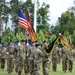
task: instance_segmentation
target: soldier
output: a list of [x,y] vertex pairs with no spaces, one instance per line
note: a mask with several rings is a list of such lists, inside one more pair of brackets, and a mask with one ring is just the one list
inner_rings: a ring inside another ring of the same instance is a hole
[[34,64],[33,75],[40,75],[40,66],[42,61],[42,57],[45,55],[39,48],[39,44],[37,44],[35,45],[36,49],[35,49],[33,54]]
[[35,48],[36,50],[35,46],[35,42],[33,41],[30,48],[29,53],[29,60],[28,58],[29,64],[29,71],[31,75],[32,75],[34,66],[34,62],[33,55]]
[[58,46],[55,46],[55,48],[52,53],[52,67],[54,72],[56,72],[57,68],[58,58],[58,50],[59,50]]
[[16,51],[17,55],[16,60],[16,66],[15,71],[19,74],[17,75],[21,75],[24,63],[24,58],[25,60],[24,55],[24,40],[21,40],[19,45],[17,46],[16,47]]
[[75,48],[73,46],[72,50],[73,56],[74,61],[75,59]]
[[[42,62],[43,75],[49,75],[50,63],[50,56],[45,55],[44,57],[43,55]],[[46,50],[45,50],[48,46],[48,44],[46,40],[45,42],[44,40],[43,45],[42,51],[45,53],[46,53]]]
[[2,71],[5,67],[5,51],[3,47],[2,46],[1,44],[0,47],[0,57],[1,67]]
[[29,71],[29,60],[28,62],[29,56],[29,47],[32,45],[28,45],[25,41],[25,47],[24,45],[25,49],[25,56],[24,65],[24,69],[25,75],[28,75]]
[[62,47],[62,52],[61,50],[62,54],[62,70],[66,73],[68,66],[68,58],[69,58],[67,49],[64,47]]
[[8,75],[11,75],[12,70],[13,72],[14,66],[14,56],[15,48],[13,42],[11,41],[9,46],[7,47],[6,52],[7,56],[6,54],[7,62],[7,67]]
[[58,61],[59,65],[61,61],[61,48],[62,50],[61,46],[59,46],[58,53]]
[[73,68],[73,59],[74,61],[73,55],[73,51],[71,50],[70,49],[69,54],[68,64],[68,68],[69,72],[72,72]]

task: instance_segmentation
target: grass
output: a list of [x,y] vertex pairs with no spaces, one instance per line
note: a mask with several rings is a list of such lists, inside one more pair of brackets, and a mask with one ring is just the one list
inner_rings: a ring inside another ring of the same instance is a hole
[[[53,72],[52,70],[52,66],[50,66],[50,69],[49,74],[52,75],[75,75],[75,62],[74,60],[73,70],[71,74],[70,72],[64,73],[62,70],[62,66],[63,65],[59,64],[58,63],[57,72]],[[0,68],[0,75],[8,75],[7,72],[7,66],[4,67],[6,68],[2,71]],[[13,70],[12,75],[17,75],[15,71],[16,70]],[[42,70],[40,71],[41,73],[40,75],[44,75],[42,73]],[[25,75],[23,70],[22,75]]]

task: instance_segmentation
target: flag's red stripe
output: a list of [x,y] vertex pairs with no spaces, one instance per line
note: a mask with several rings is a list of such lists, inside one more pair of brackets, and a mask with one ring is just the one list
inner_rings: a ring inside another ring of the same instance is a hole
[[21,25],[25,27],[27,29],[29,28],[24,24],[20,22],[19,25]]
[[24,21],[22,22],[28,23],[27,20],[24,19],[19,17],[19,20]]
[[27,24],[20,21],[19,24],[21,24],[27,27],[28,28]]
[[28,25],[27,20],[24,19],[19,17],[18,22],[19,20],[19,25],[24,27],[24,28],[28,29]]

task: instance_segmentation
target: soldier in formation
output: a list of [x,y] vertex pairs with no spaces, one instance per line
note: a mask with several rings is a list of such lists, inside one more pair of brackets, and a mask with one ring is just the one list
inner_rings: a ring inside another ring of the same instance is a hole
[[16,55],[16,64],[15,62],[16,66],[15,71],[16,71],[18,75],[21,75],[24,63],[24,58],[25,60],[24,54],[24,50],[25,52],[24,47],[24,40],[21,40],[19,45],[15,47],[17,48],[15,49],[17,54]]
[[52,67],[54,72],[56,72],[57,68],[58,58],[59,58],[58,55],[59,50],[58,52],[59,49],[60,48],[56,45],[52,53]]
[[30,45],[29,41],[27,42],[26,40],[25,43],[24,47],[25,51],[24,50],[25,54],[24,65],[24,71],[25,75],[28,75],[29,73],[29,52],[31,44]]
[[[17,46],[14,46],[14,42],[13,44],[12,40],[6,50],[7,65],[7,69],[8,75],[11,75],[11,73],[13,70],[15,68],[15,71],[16,71],[18,75],[22,75],[21,74],[24,67],[24,71],[25,75],[28,75],[30,72],[30,75],[40,75],[40,65],[42,62],[42,67],[43,75],[49,75],[49,72],[51,60],[50,56],[46,53],[46,49],[48,46],[48,42],[46,41],[44,41],[41,48],[38,43],[33,41],[30,43],[28,43],[28,41],[21,40]],[[74,51],[73,53],[74,50],[72,50],[68,52],[68,51],[65,47],[59,48],[57,45],[56,45],[53,52],[52,53],[52,65],[53,71],[57,71],[57,64],[59,60],[59,57],[63,56],[62,57],[62,69],[65,73],[68,69],[71,73],[73,69]],[[1,49],[0,47],[0,51],[1,53]],[[15,65],[15,66],[14,68],[14,63]],[[60,52],[59,50],[60,49]]]
[[[45,56],[42,57],[42,63],[43,75],[49,75],[50,63],[50,56],[45,55]],[[46,49],[48,46],[48,42],[47,41],[43,41],[43,45],[42,50],[45,54],[46,53]]]
[[69,57],[68,62],[68,68],[69,72],[72,72],[73,68],[73,62],[74,60],[73,55],[73,51],[71,49],[68,53]]
[[14,66],[14,56],[15,48],[13,42],[11,41],[9,46],[7,47],[6,52],[7,64],[7,69],[8,75],[11,75],[12,70],[13,72]]
[[68,59],[69,57],[67,49],[64,47],[62,47],[62,52],[61,50],[62,54],[62,68],[63,72],[67,73],[66,72],[68,67]]
[[29,62],[29,69],[30,75],[34,75],[33,74],[34,62],[33,55],[35,48],[36,50],[35,46],[35,42],[33,41],[30,48],[29,53],[29,60],[28,58]]
[[5,51],[2,45],[0,43],[0,66],[2,70],[5,68]]
[[33,55],[34,61],[34,66],[33,75],[40,75],[40,68],[42,67],[40,67],[42,60],[43,55],[44,56],[43,52],[39,49],[39,44],[36,44],[35,46],[36,48]]

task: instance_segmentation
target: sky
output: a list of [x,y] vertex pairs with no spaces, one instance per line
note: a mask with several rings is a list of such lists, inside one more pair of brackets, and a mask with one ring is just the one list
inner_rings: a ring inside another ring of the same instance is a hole
[[68,10],[68,8],[72,7],[74,5],[73,2],[75,0],[39,0],[40,3],[43,3],[44,2],[50,5],[50,10],[49,8],[50,14],[50,20],[51,18],[50,24],[56,24],[56,23],[58,19],[58,17],[60,17],[62,13]]

